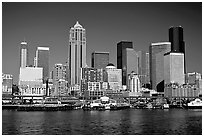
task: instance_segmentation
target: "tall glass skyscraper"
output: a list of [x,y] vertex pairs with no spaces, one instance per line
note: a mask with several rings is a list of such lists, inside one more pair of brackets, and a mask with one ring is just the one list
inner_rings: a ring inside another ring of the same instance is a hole
[[69,42],[69,58],[70,82],[71,85],[76,85],[74,84],[80,85],[81,79],[81,68],[85,67],[86,65],[86,37],[85,30],[77,21],[75,25],[70,29]]
[[183,53],[184,55],[184,73],[186,73],[186,68],[185,53],[185,43],[183,39],[183,28],[180,26],[176,27],[173,27],[169,28],[169,42],[171,42],[171,52],[178,53]]
[[98,69],[105,69],[106,67],[109,63],[109,52],[100,52],[94,51],[92,54],[91,67]]
[[20,67],[24,68],[28,66],[28,45],[26,41],[22,41],[21,43],[20,50]]
[[133,43],[128,41],[122,41],[118,43],[117,44],[117,67],[118,69],[122,69],[122,85],[126,85],[127,83],[127,79],[126,81],[127,75],[127,55],[126,48],[133,48]]
[[49,47],[37,47],[36,56],[36,67],[42,67],[43,69],[43,82],[44,84],[49,77]]

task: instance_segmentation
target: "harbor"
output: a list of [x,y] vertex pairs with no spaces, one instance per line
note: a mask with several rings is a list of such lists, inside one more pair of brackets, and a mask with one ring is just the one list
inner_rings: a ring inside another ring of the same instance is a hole
[[32,102],[25,104],[27,103],[20,103],[14,104],[16,103],[10,104],[12,103],[3,103],[2,105],[2,109],[21,111],[66,111],[70,110],[83,109],[84,111],[99,110],[97,111],[106,110],[111,110],[132,109],[176,109],[174,108],[183,109],[202,109],[202,100],[198,98],[193,99],[190,101],[185,101],[180,99],[178,103],[175,99],[170,101],[166,99],[162,98],[152,99],[137,99],[137,101],[128,101],[124,99],[124,101],[122,102],[116,102],[118,101],[105,96],[98,99],[91,101],[79,100],[75,98],[63,99],[59,101],[57,98],[47,98],[44,100],[38,101],[38,103],[34,103]]

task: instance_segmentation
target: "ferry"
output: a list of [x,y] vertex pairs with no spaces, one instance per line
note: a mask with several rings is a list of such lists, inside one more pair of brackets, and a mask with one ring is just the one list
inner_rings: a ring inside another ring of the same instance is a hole
[[192,101],[189,103],[188,102],[186,106],[183,107],[190,109],[202,109],[202,101],[198,98],[196,98],[196,99]]
[[117,103],[117,101],[106,96],[104,96],[99,99],[93,101],[89,104],[83,106],[82,109],[85,110],[117,110],[130,108],[130,105],[127,103]]
[[163,104],[163,109],[169,109],[169,104]]
[[103,96],[105,97],[102,97],[99,99],[92,101],[92,103],[90,103],[90,107],[93,109],[108,110],[110,110],[112,106],[116,106],[117,105],[116,100],[110,99],[109,97]]

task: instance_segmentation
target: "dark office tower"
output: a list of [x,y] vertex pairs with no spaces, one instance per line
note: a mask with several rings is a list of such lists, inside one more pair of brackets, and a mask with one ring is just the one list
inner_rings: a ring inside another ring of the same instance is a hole
[[[151,44],[149,48],[149,55],[150,71],[150,78],[151,88],[159,92],[163,92],[163,88],[160,87],[164,87],[164,58],[164,54],[170,52],[171,50],[171,43],[169,42],[159,42],[157,43],[151,43]],[[158,54],[159,53],[161,54]]]
[[101,68],[103,69],[107,68],[106,67],[109,63],[109,52],[98,52],[94,51],[92,54],[91,66],[92,68],[101,69]]
[[24,68],[28,66],[28,46],[26,41],[22,41],[21,43],[20,50],[20,67]]
[[42,67],[43,69],[43,82],[44,84],[49,77],[49,47],[38,47],[36,53],[36,66],[38,67]]
[[186,68],[185,53],[185,43],[183,39],[183,29],[180,25],[179,27],[171,27],[169,30],[169,42],[171,42],[171,51],[175,53],[175,52],[180,53],[184,53],[184,73],[186,73]]
[[126,84],[127,69],[127,62],[126,57],[127,55],[126,48],[133,48],[133,43],[131,42],[126,41],[122,41],[118,43],[117,44],[117,67],[118,69],[122,69],[122,85],[126,85],[127,83]]

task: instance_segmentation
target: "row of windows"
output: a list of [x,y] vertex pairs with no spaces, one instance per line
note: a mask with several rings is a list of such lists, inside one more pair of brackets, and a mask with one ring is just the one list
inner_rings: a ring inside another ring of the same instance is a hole
[[90,96],[103,96],[104,93],[101,91],[91,91],[89,92]]

